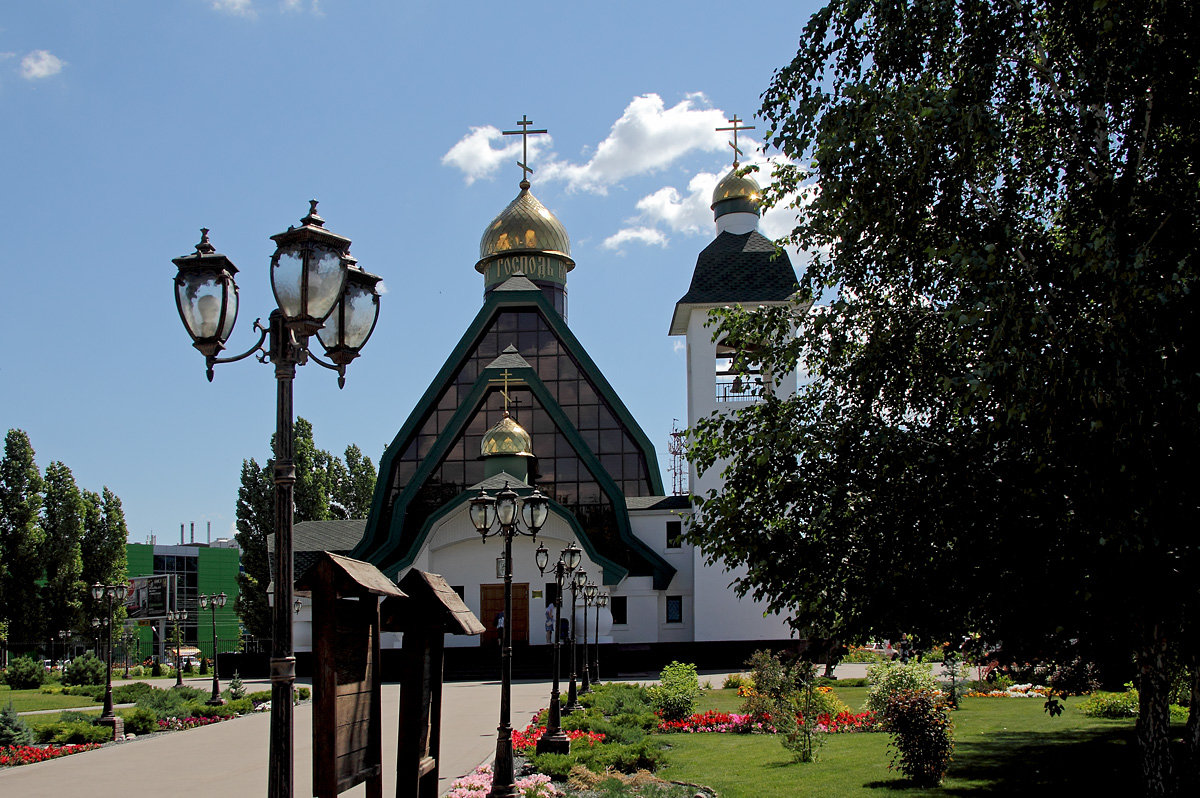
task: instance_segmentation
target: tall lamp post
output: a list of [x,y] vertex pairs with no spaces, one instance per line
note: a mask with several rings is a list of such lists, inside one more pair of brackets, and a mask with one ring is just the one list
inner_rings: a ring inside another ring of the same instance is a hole
[[[487,798],[515,798],[521,794],[515,786],[511,722],[511,669],[513,617],[512,612],[512,539],[519,534],[535,537],[548,516],[548,499],[535,489],[532,494],[523,500],[518,514],[518,495],[506,485],[493,499],[483,491],[470,502],[469,514],[473,524],[484,540],[491,535],[502,535],[504,540],[504,625],[502,635],[501,669],[502,673],[500,716],[492,785]],[[522,519],[527,529],[521,530],[518,523]],[[490,530],[497,521],[499,526],[494,532]]]
[[205,703],[212,706],[220,706],[226,702],[221,698],[217,670],[217,644],[215,620],[215,614],[218,607],[224,607],[227,601],[227,596],[223,591],[212,595],[200,594],[199,599],[201,608],[211,610],[211,622],[213,653],[213,681],[211,698]]
[[[553,568],[556,587],[554,603],[555,609],[553,637],[553,684],[547,722],[547,730],[538,740],[536,747],[537,753],[569,753],[570,741],[561,727],[560,684],[561,638],[559,631],[561,619],[562,598],[566,582],[579,565],[583,551],[573,542],[561,552]],[[534,556],[540,572],[544,576],[549,560],[549,551],[540,544]]]
[[174,687],[180,688],[184,686],[182,679],[182,659],[181,655],[182,641],[182,622],[187,619],[187,612],[184,610],[169,610],[167,616],[174,624],[175,661],[176,667],[176,683]]
[[572,594],[570,631],[571,635],[571,670],[569,683],[567,712],[572,713],[584,709],[578,700],[577,675],[577,652],[578,634],[575,623],[577,598],[578,594],[587,582],[587,573],[582,569],[577,569],[570,585]]
[[[271,237],[277,246],[270,263],[270,281],[278,307],[271,311],[267,328],[255,321],[260,340],[249,350],[235,357],[218,357],[230,335],[238,312],[238,292],[234,277],[236,266],[210,244],[206,228],[194,253],[171,261],[179,268],[175,281],[178,312],[196,348],[205,358],[208,379],[212,381],[214,364],[238,361],[258,352],[260,361],[273,363],[277,382],[274,476],[275,487],[274,520],[275,547],[271,671],[272,690],[268,790],[269,798],[290,798],[293,792],[293,692],[295,673],[292,627],[293,577],[293,491],[296,478],[293,433],[293,383],[297,367],[311,362],[338,372],[339,387],[344,386],[346,366],[356,358],[372,333],[378,317],[380,278],[361,269],[349,252],[351,240],[326,230],[314,199],[300,225]],[[323,346],[328,364],[311,352],[309,341],[314,334]]]
[[593,655],[593,669],[595,673],[595,682],[601,682],[598,658],[598,640],[600,608],[606,607],[608,602],[608,593],[602,593],[595,597],[593,604],[596,608],[595,615]]
[[114,607],[114,603],[118,596],[123,595],[125,590],[125,585],[107,585],[97,582],[91,586],[91,594],[94,600],[98,602],[105,601],[105,612],[103,626],[103,630],[106,642],[106,682],[102,713],[97,722],[103,725],[114,725],[115,721],[112,694],[112,626]]
[[588,628],[587,619],[588,607],[592,605],[598,592],[598,587],[595,583],[589,582],[583,586],[584,600],[583,671],[581,690],[581,694],[591,693],[590,665],[588,653]]
[[123,629],[121,638],[124,656],[124,671],[123,678],[129,679],[129,648],[136,637],[134,630],[127,622]]

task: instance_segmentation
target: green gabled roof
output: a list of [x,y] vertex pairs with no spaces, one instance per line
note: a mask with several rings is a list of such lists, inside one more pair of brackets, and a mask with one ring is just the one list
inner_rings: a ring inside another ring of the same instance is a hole
[[624,495],[562,411],[536,373],[518,353],[507,351],[480,372],[467,395],[459,397],[458,406],[400,495],[396,497],[386,530],[381,522],[395,463],[434,408],[444,388],[475,350],[481,336],[499,311],[536,309],[578,364],[582,375],[586,376],[642,451],[652,491],[662,494],[662,484],[653,445],[595,364],[562,319],[536,287],[524,277],[515,276],[488,294],[485,302],[381,459],[380,473],[366,530],[352,556],[372,561],[387,572],[406,567],[420,550],[417,541],[402,542],[404,509],[443,460],[455,440],[482,403],[494,375],[491,367],[506,368],[516,377],[527,384],[614,506],[620,540],[645,563],[657,587],[666,588],[675,569],[631,534]]

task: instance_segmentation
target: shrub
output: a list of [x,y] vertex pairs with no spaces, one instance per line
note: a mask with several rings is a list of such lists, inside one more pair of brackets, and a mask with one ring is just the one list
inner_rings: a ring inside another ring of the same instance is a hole
[[139,665],[129,667],[128,672],[130,678],[140,678],[146,674],[146,669]]
[[35,736],[31,728],[21,718],[14,709],[13,704],[10,702],[0,713],[0,747],[29,745],[34,742]]
[[101,685],[105,683],[105,663],[93,655],[88,653],[71,661],[65,668],[62,675],[62,682],[66,685]]
[[577,752],[573,749],[571,756],[580,764],[597,773],[613,770],[625,773],[633,773],[639,770],[655,771],[661,764],[664,758],[663,751],[652,738],[646,738],[639,742],[626,744],[617,743],[580,747]]
[[199,675],[207,675],[209,672],[208,659],[201,657],[199,665]]
[[695,703],[700,694],[700,687],[695,665],[672,661],[660,674],[660,684],[649,688],[648,693],[655,710],[666,720],[682,720],[694,712]]
[[269,702],[272,697],[272,690],[261,690],[249,693],[244,696],[251,700],[254,704]]
[[795,713],[794,699],[799,689],[799,671],[786,665],[778,655],[766,650],[760,650],[755,652],[745,664],[750,670],[751,685],[743,685],[739,690],[739,695],[744,697],[742,709],[745,714],[757,716],[777,714],[787,712]]
[[236,670],[229,684],[228,693],[230,699],[237,700],[246,697],[246,690],[239,674]]
[[884,662],[885,658],[883,654],[865,647],[854,646],[850,646],[846,655],[842,657],[841,663],[875,663]]
[[46,681],[46,673],[41,662],[36,661],[30,657],[26,656],[11,661],[6,672],[6,681],[9,687],[14,690],[25,689],[32,689],[40,687]]
[[149,734],[158,730],[157,717],[153,711],[139,706],[125,715],[125,732],[137,735]]
[[120,685],[113,688],[113,700],[115,704],[128,703],[136,703],[144,696],[152,691],[158,689],[144,682],[135,682],[127,684]]
[[952,728],[948,705],[943,698],[928,689],[899,690],[890,694],[882,712],[883,728],[893,736],[889,746],[893,755],[889,768],[898,769],[919,786],[932,787],[940,784],[950,763],[953,751]]
[[653,712],[653,707],[646,688],[639,685],[619,683],[607,683],[593,689],[592,693],[581,697],[581,701],[585,706],[594,707],[604,715],[610,717],[629,713],[640,714]]
[[1080,710],[1089,717],[1108,718],[1129,718],[1138,716],[1139,699],[1138,690],[1131,688],[1121,693],[1097,692],[1085,699],[1080,706]]
[[61,688],[62,694],[85,696],[95,701],[102,701],[105,691],[105,686],[102,684],[80,684]]
[[297,686],[295,689],[296,700],[301,701],[307,700],[311,697],[311,692],[310,688],[303,686]]
[[56,744],[101,743],[111,741],[112,731],[110,727],[95,725],[89,720],[72,719],[38,728],[38,740],[44,744]]
[[185,693],[185,689],[155,690],[146,693],[137,700],[137,707],[153,713],[156,719],[163,719],[171,717],[181,717],[189,714],[190,704],[194,701],[194,697],[190,697]]
[[869,689],[865,709],[878,713],[882,713],[891,697],[903,691],[924,690],[932,693],[938,690],[937,682],[931,671],[931,665],[912,662],[905,664],[894,661],[877,664],[869,668],[867,674]]
[[156,659],[151,666],[151,671],[150,675],[153,677],[159,677],[163,675],[162,664]]
[[566,779],[576,765],[575,758],[568,754],[549,753],[539,754],[529,755],[529,762],[536,771],[550,776],[555,779],[560,780]]

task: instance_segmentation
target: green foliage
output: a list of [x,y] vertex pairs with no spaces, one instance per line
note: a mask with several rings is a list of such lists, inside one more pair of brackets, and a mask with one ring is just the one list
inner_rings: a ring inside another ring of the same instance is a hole
[[185,717],[191,714],[195,709],[194,705],[199,703],[207,695],[203,691],[186,686],[182,688],[172,688],[167,690],[155,689],[143,693],[137,700],[137,707],[152,712],[158,720],[172,717]]
[[105,690],[105,686],[101,684],[84,683],[65,686],[59,688],[62,694],[86,696],[91,699],[98,701],[102,700]]
[[154,711],[141,707],[137,707],[125,715],[125,726],[126,732],[138,735],[145,735],[158,731],[157,721],[158,717]]
[[294,688],[295,697],[297,701],[301,701],[308,700],[311,695],[311,689],[305,686],[299,685]]
[[851,647],[847,654],[840,661],[844,663],[874,663],[887,661],[885,657],[882,653],[863,647]]
[[105,663],[95,656],[89,653],[72,660],[63,670],[62,679],[64,685],[102,685],[105,681]]
[[606,683],[594,686],[592,692],[579,698],[584,707],[594,707],[602,714],[610,717],[629,713],[637,715],[654,712],[647,688],[635,684],[617,683]]
[[1129,718],[1138,716],[1139,708],[1139,696],[1137,690],[1131,687],[1124,692],[1119,693],[1107,692],[1096,692],[1084,699],[1080,705],[1080,711],[1089,717],[1104,718]]
[[785,663],[779,655],[767,650],[757,650],[745,664],[749,671],[749,677],[753,686],[744,699],[741,710],[748,715],[761,715],[796,714],[795,697],[801,685],[802,671],[795,662]]
[[40,727],[37,731],[38,741],[44,744],[57,744],[103,743],[112,740],[112,731],[110,727],[95,725],[90,718],[85,719],[69,719],[58,723]]
[[38,580],[43,576],[43,565],[38,557],[45,537],[41,522],[44,484],[35,459],[35,453],[26,433],[18,429],[9,429],[6,435],[3,459],[0,459],[0,616],[7,624],[7,640],[12,641],[31,641],[42,639],[41,606],[37,598]]
[[238,575],[238,594],[235,600],[235,609],[247,632],[253,636],[269,638],[271,634],[271,612],[266,592],[270,579],[270,569],[266,540],[273,534],[274,518],[273,479],[269,465],[260,467],[252,457],[243,461],[236,510],[236,539],[241,550],[242,571]]
[[889,767],[897,768],[919,786],[932,787],[940,784],[949,766],[954,748],[949,705],[928,689],[904,690],[890,694],[881,715],[885,730],[891,735],[892,762]]
[[113,697],[114,703],[137,703],[143,696],[156,689],[158,689],[144,682],[133,682],[113,687]]
[[203,656],[200,658],[199,669],[199,675],[208,675],[209,671],[208,664],[209,660]]
[[725,676],[722,685],[722,689],[736,689],[745,686],[753,686],[753,681],[747,674],[739,673],[732,673]]
[[527,758],[534,771],[551,776],[555,780],[565,780],[569,775],[576,762],[575,758],[569,754],[547,753],[540,754],[534,753]]
[[44,570],[44,578],[39,591],[46,625],[50,630],[81,628],[83,600],[88,588],[82,579],[82,562],[81,545],[86,507],[71,470],[61,461],[51,463],[46,469],[42,524],[45,534],[40,553],[41,563]]
[[895,661],[872,666],[868,669],[867,678],[869,689],[865,709],[879,713],[883,712],[892,696],[905,692],[922,691],[932,692],[938,689],[937,681],[933,674],[931,665],[911,661],[906,664]]
[[17,713],[10,701],[0,712],[0,748],[7,746],[31,745],[36,737],[33,732]]
[[39,688],[45,681],[46,674],[43,664],[29,657],[25,656],[10,661],[9,666],[5,673],[5,680],[9,687],[15,690]]
[[695,665],[673,661],[663,669],[660,675],[660,684],[649,687],[647,693],[654,708],[664,720],[681,720],[693,713],[696,700],[701,693]]
[[231,700],[238,700],[246,697],[246,691],[242,679],[236,670],[230,682],[228,688],[228,695]]
[[163,668],[161,662],[156,659],[152,662],[150,677],[159,677],[163,675]]

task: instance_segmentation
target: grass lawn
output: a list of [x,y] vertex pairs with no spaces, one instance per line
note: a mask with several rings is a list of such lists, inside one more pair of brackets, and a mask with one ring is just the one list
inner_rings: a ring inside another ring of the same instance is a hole
[[[899,790],[906,796],[1136,794],[1140,791],[1132,720],[1090,719],[1079,712],[1080,699],[1068,699],[1064,715],[1053,719],[1044,712],[1039,699],[966,698],[954,716],[956,751],[944,786],[930,791],[914,788],[896,771],[889,771],[888,735],[882,733],[830,735],[819,753],[817,763],[795,764],[777,740],[768,735],[692,734],[664,735],[660,738],[669,744],[668,765],[657,774],[662,778],[713,786],[723,798],[770,798],[774,796],[881,796]],[[700,709],[736,710],[736,691],[714,690],[703,696]],[[867,688],[834,688],[856,712],[865,700]]]
[[88,707],[96,704],[90,697],[83,695],[44,694],[37,689],[13,690],[6,686],[0,684],[0,707],[7,706],[10,701],[17,712],[21,712],[52,709],[66,709],[78,707]]

